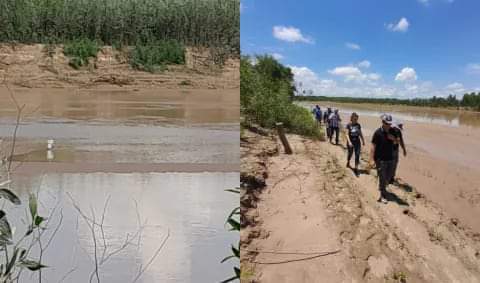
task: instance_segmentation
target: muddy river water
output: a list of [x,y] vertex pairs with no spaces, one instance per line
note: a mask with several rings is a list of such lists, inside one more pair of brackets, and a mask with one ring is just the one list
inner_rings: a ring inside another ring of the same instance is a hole
[[[480,222],[478,218],[480,211],[480,113],[415,107],[397,106],[388,106],[365,104],[322,103],[317,103],[324,109],[330,107],[339,109],[343,124],[347,123],[352,112],[357,112],[360,116],[359,121],[366,137],[367,148],[369,149],[372,132],[382,125],[379,117],[383,113],[391,113],[394,119],[402,121],[404,125],[403,133],[407,149],[407,156],[401,156],[398,172],[398,176],[439,205],[447,212],[449,217],[460,219],[462,223],[480,234]],[[303,103],[305,107],[311,109],[316,103]]]
[[[218,282],[232,275],[234,262],[220,264],[221,259],[230,254],[230,245],[238,242],[238,236],[225,227],[226,216],[238,203],[238,196],[224,190],[239,186],[239,92],[234,90],[150,90],[146,91],[26,89],[14,91],[18,102],[26,105],[18,132],[12,187],[26,204],[30,192],[38,193],[40,212],[50,218],[49,228],[45,234],[46,242],[61,220],[58,231],[42,258],[47,266],[42,275],[45,282],[88,282],[95,265],[95,244],[97,248],[97,259],[101,262],[99,274],[103,282],[133,282],[137,274],[143,273],[137,282]],[[16,110],[6,89],[0,89],[0,132],[2,152],[9,151],[15,121]],[[23,205],[15,207],[8,205],[6,210],[17,217],[11,217],[19,235],[23,234],[27,207]],[[95,238],[78,209],[91,219],[95,218],[97,222],[104,216],[103,233],[97,228]],[[38,282],[37,278],[25,272],[22,276],[22,282]],[[54,139],[54,150],[47,150],[47,139]],[[166,243],[157,257],[156,252],[167,237]]]

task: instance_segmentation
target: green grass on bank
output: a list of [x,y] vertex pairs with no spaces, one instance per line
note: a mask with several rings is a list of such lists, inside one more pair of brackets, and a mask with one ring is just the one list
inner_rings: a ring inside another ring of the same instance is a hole
[[[184,46],[176,41],[171,40],[169,41],[154,41],[144,44],[138,44],[132,47],[123,47],[115,46],[114,48],[121,52],[122,50],[126,50],[129,62],[132,68],[149,72],[156,72],[165,70],[167,66],[172,64],[181,65],[185,64],[185,54],[186,50]],[[70,41],[64,45],[64,53],[69,59],[69,65],[76,69],[89,65],[89,63],[92,58],[96,58],[100,48],[100,44],[94,40],[86,39],[79,39]],[[52,45],[46,45],[47,48]]]
[[96,41],[91,40],[87,39],[82,39],[78,40],[73,40],[65,44],[63,53],[70,58],[69,65],[78,70],[80,67],[88,65],[90,58],[96,58],[98,52],[100,48]]
[[153,72],[165,70],[166,65],[175,64],[185,64],[185,48],[180,43],[173,41],[158,41],[145,44],[138,44],[130,51],[129,58],[130,64],[133,68],[150,72]]
[[241,74],[241,111],[246,123],[255,123],[267,128],[274,128],[276,122],[282,122],[287,131],[298,134],[316,138],[322,138],[323,134],[316,124],[310,112],[306,109],[293,103],[293,99],[295,90],[293,86],[293,75],[290,69],[282,65],[273,58],[269,56],[257,56],[255,59],[256,63],[252,65],[252,59],[247,57],[242,57],[240,70]]

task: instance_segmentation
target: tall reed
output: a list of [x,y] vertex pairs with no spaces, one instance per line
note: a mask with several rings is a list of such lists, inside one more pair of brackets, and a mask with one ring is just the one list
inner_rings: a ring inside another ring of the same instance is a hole
[[108,45],[122,44],[133,45],[153,40],[174,40],[188,46],[201,47],[223,47],[230,53],[239,54],[240,49],[239,42],[239,0],[1,0],[0,5],[0,41],[13,41],[25,43],[61,43],[80,38],[100,41]]

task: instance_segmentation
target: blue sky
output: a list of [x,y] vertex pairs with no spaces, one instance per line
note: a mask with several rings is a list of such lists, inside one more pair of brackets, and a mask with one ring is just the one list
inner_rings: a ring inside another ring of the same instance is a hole
[[311,0],[296,1],[291,0],[241,0],[241,48],[243,54],[270,54],[292,68],[297,82],[301,81],[304,89],[313,89],[315,95],[378,97],[416,97],[445,96],[449,94],[460,96],[465,92],[480,91],[480,1],[476,0],[332,0],[315,1]]

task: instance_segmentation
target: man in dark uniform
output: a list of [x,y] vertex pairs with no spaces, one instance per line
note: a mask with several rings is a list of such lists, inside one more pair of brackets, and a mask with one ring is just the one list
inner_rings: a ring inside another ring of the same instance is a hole
[[388,202],[386,198],[387,193],[386,189],[392,177],[394,168],[394,145],[397,141],[397,138],[392,133],[391,127],[392,123],[392,119],[391,115],[386,114],[382,116],[382,126],[375,131],[372,140],[372,148],[370,154],[370,162],[371,166],[375,165],[376,166],[379,182],[379,186],[380,196],[378,201],[384,203]]
[[393,157],[394,163],[393,174],[391,179],[389,183],[392,184],[396,181],[395,180],[396,172],[399,160],[399,147],[401,147],[403,151],[403,155],[406,156],[407,154],[403,138],[403,133],[402,135],[403,127],[403,123],[399,122],[396,122],[396,125],[391,128],[392,129],[392,133],[395,137],[397,139],[397,143],[394,144],[394,159]]

